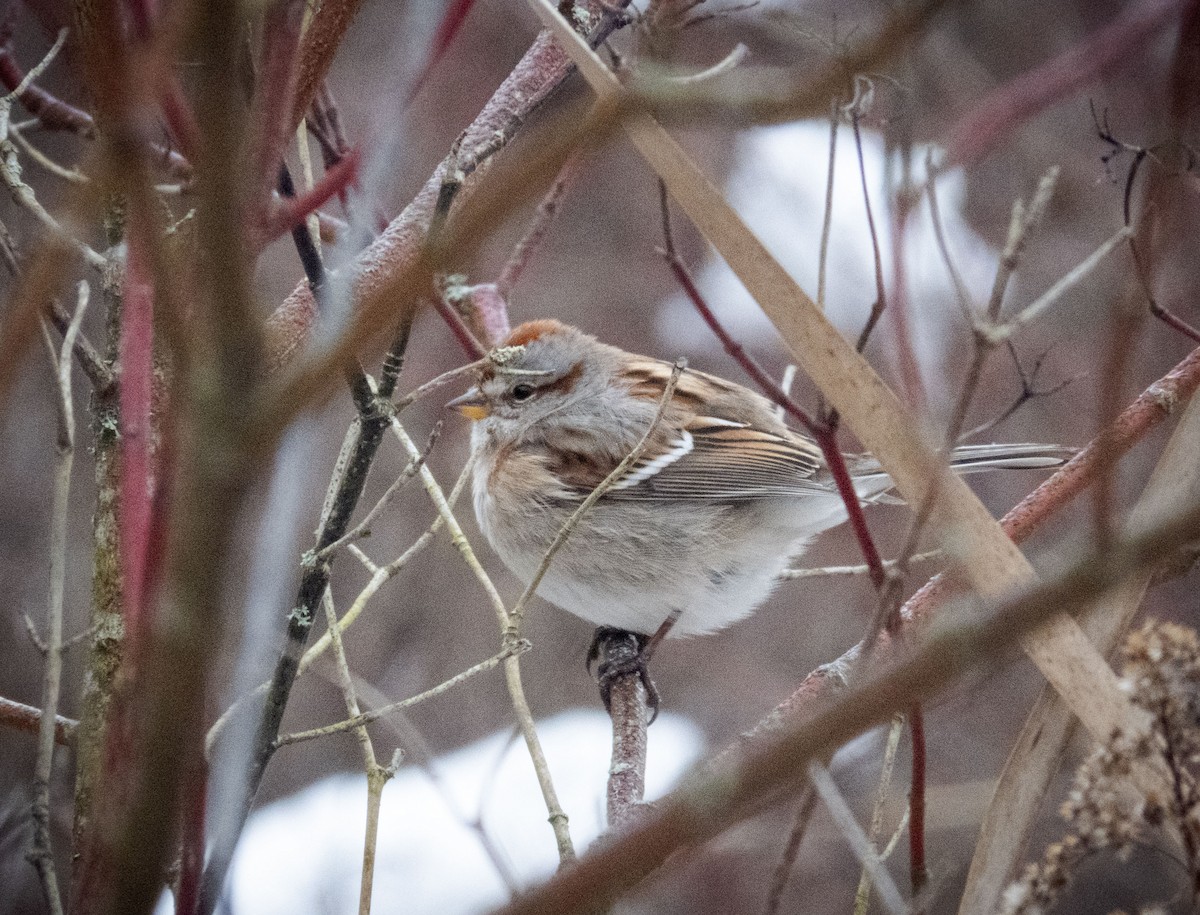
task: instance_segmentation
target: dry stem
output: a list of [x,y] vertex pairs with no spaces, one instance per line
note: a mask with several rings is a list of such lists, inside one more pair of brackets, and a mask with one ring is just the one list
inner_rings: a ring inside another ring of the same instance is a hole
[[39,735],[33,782],[32,816],[34,824],[34,838],[29,856],[38,871],[51,915],[60,915],[64,910],[54,862],[50,826],[50,791],[57,731],[56,721],[62,681],[63,633],[63,599],[65,579],[70,486],[74,455],[75,431],[71,372],[74,344],[88,303],[90,290],[86,283],[80,283],[77,304],[57,355],[50,340],[50,332],[43,322],[43,330],[54,368],[58,458],[56,464],[50,540],[50,573]]

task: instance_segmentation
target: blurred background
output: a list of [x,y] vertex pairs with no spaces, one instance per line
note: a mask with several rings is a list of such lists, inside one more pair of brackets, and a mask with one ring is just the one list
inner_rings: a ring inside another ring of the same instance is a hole
[[[1178,29],[1164,28],[1106,75],[1036,116],[983,161],[942,176],[937,187],[949,246],[978,308],[986,301],[1015,199],[1029,199],[1047,168],[1061,169],[1045,221],[1032,237],[1006,301],[1006,314],[1028,304],[1120,228],[1128,155],[1109,162],[1091,110],[1106,112],[1114,135],[1131,145],[1155,146],[1172,136],[1167,91]],[[683,300],[657,249],[663,243],[656,179],[620,136],[584,158],[556,221],[511,298],[512,320],[555,316],[619,346],[747,381]],[[515,0],[477,0],[460,33],[410,106],[407,92],[444,10],[438,3],[366,0],[330,78],[351,143],[371,149],[362,202],[390,218],[410,199],[537,34],[533,13]],[[873,74],[876,99],[861,121],[864,165],[891,282],[889,198],[906,143],[917,175],[926,155],[987,92],[1070,47],[1126,9],[1120,2],[1012,0],[950,4],[887,73]],[[655,658],[654,675],[672,724],[650,728],[652,755],[675,733],[687,734],[676,772],[750,728],[817,666],[835,658],[861,638],[875,605],[870,581],[862,575],[786,582],[754,616],[715,636],[667,643]],[[301,418],[239,519],[241,568],[225,586],[234,621],[214,683],[228,687],[210,703],[212,717],[269,670],[353,406],[341,396]],[[418,693],[497,651],[500,636],[484,594],[443,534],[379,594],[345,641],[354,672],[391,700]],[[0,695],[36,705],[42,663],[21,615],[42,619],[55,425],[48,369],[40,351],[29,359],[0,423],[0,555],[7,596],[0,618]],[[953,911],[991,786],[1042,682],[1029,661],[1015,657],[997,676],[962,686],[927,711],[930,768],[929,857],[939,891],[929,911]],[[746,130],[720,120],[674,131],[807,290],[814,289],[829,153],[827,120]],[[1100,423],[1099,373],[1105,363],[1113,310],[1135,292],[1128,255],[1121,249],[1014,342],[1023,367],[1048,394],[1030,400],[983,439],[1085,445]],[[882,2],[772,2],[742,6],[710,0],[695,12],[714,16],[684,31],[667,54],[673,65],[701,70],[745,43],[748,63],[814,70],[829,60],[829,49],[888,13]],[[757,912],[794,813],[781,805],[677,862],[630,897],[628,912]],[[971,355],[971,339],[921,208],[909,230],[907,295],[930,402],[929,428],[940,429]],[[857,335],[874,299],[874,265],[852,132],[844,122],[838,133],[827,303],[838,326]],[[525,633],[535,646],[523,662],[528,697],[538,719],[600,707],[595,683],[583,668],[592,628],[544,602],[534,602]],[[0,730],[0,912],[42,912],[34,871],[23,858],[34,741],[28,734]],[[511,706],[497,670],[410,711],[407,725],[434,758],[513,727]],[[860,871],[835,826],[818,810],[784,899],[785,912],[848,911]],[[733,332],[777,376],[788,365],[787,351],[682,214],[675,213],[676,243]],[[345,733],[279,752],[270,767],[258,801],[266,806],[336,774],[362,772],[356,739]],[[68,635],[84,629],[89,601],[93,470],[83,450],[76,459],[67,591]],[[1170,876],[1170,863],[1149,855],[1089,875],[1065,911],[1103,911],[1136,905],[1140,891]],[[467,457],[468,423],[441,408],[464,384],[416,403],[402,418],[418,442],[446,423],[428,464],[448,490]],[[361,546],[379,564],[395,558],[429,526],[435,514],[419,484],[412,484],[384,513]],[[1187,339],[1146,316],[1132,339],[1122,406],[1190,351]],[[436,313],[418,318],[399,387],[408,390],[466,359]],[[342,719],[343,697],[326,674],[308,674],[291,695],[285,732]],[[861,819],[868,817],[882,743],[877,735],[838,757],[833,772]],[[1090,510],[1086,497],[1043,528],[1025,549],[1036,565],[1052,564],[1080,549]],[[1022,391],[1010,356],[998,350],[989,361],[967,428],[999,417]],[[303,276],[287,239],[262,258],[256,288],[266,316]],[[1200,619],[1196,572],[1151,589],[1143,612],[1195,625]],[[472,282],[494,280],[533,213],[528,207],[498,228],[469,269]],[[1011,472],[972,481],[987,505],[1000,515],[1043,479],[1040,473]],[[1138,494],[1170,427],[1167,423],[1120,464],[1119,493],[1124,506]],[[853,536],[840,528],[821,538],[800,563],[815,567],[861,562]],[[464,498],[458,512],[468,536],[507,601],[523,589],[487,549]],[[904,508],[880,507],[868,517],[886,556],[899,550],[910,516]],[[408,461],[389,440],[375,465],[362,507],[372,506]],[[345,554],[333,569],[334,602],[344,611],[370,576]],[[897,383],[893,324],[885,317],[866,352],[884,378]],[[1200,323],[1194,267],[1184,263],[1168,296],[1186,320]],[[28,69],[51,39],[26,15],[19,18],[12,47]],[[46,134],[40,147],[64,164],[85,160],[86,146],[72,138]],[[63,713],[74,718],[84,659],[74,650],[67,658]],[[49,207],[64,193],[61,181],[29,164],[26,177]],[[456,911],[452,884],[445,900],[418,910],[380,896],[377,911]],[[1062,787],[1046,806],[1036,850],[1062,830],[1055,811]],[[32,229],[23,212],[0,204],[0,214],[18,244]],[[1196,195],[1195,176],[1170,161],[1161,167],[1184,195]],[[905,736],[889,822],[893,828],[907,788]],[[603,795],[602,769],[573,801],[593,811]],[[57,65],[44,84],[77,103],[83,98]],[[576,75],[537,118],[588,91]],[[420,835],[424,824],[398,808],[388,828]],[[383,724],[373,727],[384,757],[403,739]],[[69,800],[70,758],[62,753],[58,789]],[[310,912],[347,911],[340,899],[313,900]],[[900,880],[908,873],[903,842],[889,865]],[[85,325],[94,340],[104,335],[96,306]],[[797,378],[797,397],[814,404],[811,386]],[[910,592],[937,568],[917,568]],[[483,784],[491,767],[483,761],[471,777]],[[613,46],[629,51],[630,35],[618,33]],[[85,411],[88,397],[80,380],[76,407]],[[522,136],[502,156],[520,156]]]

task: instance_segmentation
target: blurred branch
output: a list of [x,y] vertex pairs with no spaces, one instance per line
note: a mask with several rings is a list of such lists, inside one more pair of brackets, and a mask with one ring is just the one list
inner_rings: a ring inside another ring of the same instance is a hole
[[[307,374],[327,372],[343,363],[345,353],[356,351],[371,327],[386,313],[393,322],[399,309],[413,310],[412,297],[427,293],[425,238],[436,216],[442,187],[458,163],[458,148],[472,150],[494,144],[496,136],[506,142],[534,111],[559,87],[572,68],[569,58],[546,31],[541,33],[462,135],[454,150],[441,162],[410,204],[392,221],[382,235],[356,259],[353,297],[356,303],[356,327],[320,365],[312,367]],[[299,285],[267,320],[268,367],[276,371],[289,363],[304,344],[317,314],[308,288]],[[591,40],[598,41],[609,35],[615,26],[604,16]],[[459,205],[475,190],[469,182],[456,193]],[[521,196],[506,192],[503,206],[508,210]],[[530,180],[537,179],[538,169],[527,170]],[[305,42],[315,41],[311,28]],[[489,217],[486,222],[490,229],[497,222]],[[304,96],[302,87],[297,94],[298,101]],[[556,159],[557,148],[547,154]],[[316,382],[304,382],[305,390]]]
[[[45,90],[29,83],[27,75],[23,73],[8,47],[0,47],[0,83],[12,93],[29,113],[38,119],[39,124],[47,130],[71,132],[90,140],[96,138],[96,126],[92,115],[63,101]],[[158,143],[149,143],[147,160],[159,165],[165,172],[181,182],[188,183],[194,175],[192,165],[178,150]]]
[[[98,912],[147,911],[158,898],[190,779],[198,774],[188,761],[201,758],[207,685],[213,669],[211,654],[221,642],[228,603],[215,582],[225,581],[239,512],[259,469],[253,460],[260,433],[252,418],[261,390],[262,340],[250,293],[251,263],[246,238],[245,164],[242,153],[247,128],[240,83],[229,74],[230,62],[239,59],[244,24],[238,0],[218,0],[199,5],[188,21],[196,63],[197,173],[196,249],[203,252],[190,279],[194,306],[187,349],[174,348],[177,372],[172,414],[180,429],[160,601],[144,639],[135,644],[137,688],[129,694],[129,714],[139,725],[126,762],[127,795],[108,807],[108,821],[99,830],[111,844],[102,859],[96,886]],[[127,70],[110,62],[118,50],[103,39],[121,32],[111,9],[87,9],[78,11],[99,16],[98,30],[84,43],[90,79],[105,82],[96,95],[114,124],[114,150],[130,159],[121,159],[126,190],[148,243],[156,296],[170,297],[172,284],[164,279],[165,259],[155,234],[149,182],[129,137],[128,92],[146,88]],[[155,95],[166,103],[173,95],[169,70]],[[188,110],[179,106],[172,124],[183,131]],[[183,314],[165,301],[166,314]]]
[[1119,16],[1064,52],[992,91],[971,107],[971,111],[952,128],[943,145],[947,153],[938,170],[969,165],[980,161],[1002,142],[1014,135],[1018,126],[1115,67],[1132,65],[1143,59],[1138,53],[1140,46],[1171,21],[1184,7],[1184,0],[1140,0],[1125,7]]
[[841,833],[862,865],[864,873],[868,874],[886,910],[896,915],[907,913],[909,909],[890,874],[883,865],[876,851],[825,767],[815,760],[810,760],[807,770],[809,779]]
[[[38,732],[41,727],[42,713],[40,709],[9,699],[0,697],[0,727],[30,732]],[[54,734],[55,741],[62,746],[71,746],[79,722],[56,714]]]
[[772,875],[764,908],[764,915],[775,915],[780,910],[783,894],[802,843],[816,807],[817,796],[811,784],[806,784],[800,793],[796,811],[783,851]]

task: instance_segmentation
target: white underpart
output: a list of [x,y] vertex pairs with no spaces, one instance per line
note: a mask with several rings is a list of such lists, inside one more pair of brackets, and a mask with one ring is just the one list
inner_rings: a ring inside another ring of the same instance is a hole
[[657,457],[613,485],[612,489],[616,490],[629,488],[643,482],[688,454],[694,449],[694,440],[692,434],[684,429],[680,438],[671,443],[671,449]]

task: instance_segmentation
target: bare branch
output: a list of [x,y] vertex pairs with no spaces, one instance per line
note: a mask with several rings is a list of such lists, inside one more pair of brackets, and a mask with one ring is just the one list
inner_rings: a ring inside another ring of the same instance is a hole
[[[533,646],[526,640],[520,639],[511,646],[439,684],[412,697],[387,704],[336,723],[305,731],[284,735],[277,739],[276,746],[281,747],[339,733],[355,730],[363,726],[441,695],[456,686],[500,665],[509,658],[525,653]],[[331,632],[340,627],[334,626]]]

